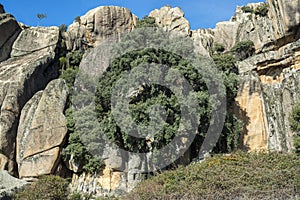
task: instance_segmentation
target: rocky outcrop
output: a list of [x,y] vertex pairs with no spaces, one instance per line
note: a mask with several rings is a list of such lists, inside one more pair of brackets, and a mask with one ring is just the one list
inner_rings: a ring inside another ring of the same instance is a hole
[[18,179],[12,176],[6,171],[0,170],[0,199],[11,199],[14,193],[23,188],[27,183],[26,181]]
[[18,35],[21,31],[21,29],[14,17],[10,14],[8,14],[4,13],[4,10],[2,4],[0,7],[0,36],[1,34],[0,41],[0,62],[9,58],[12,48],[12,46]]
[[[21,33],[14,43],[13,57],[0,63],[0,92],[0,103],[1,107],[0,114],[0,149],[2,160],[7,161],[0,164],[0,168],[13,172],[16,168],[15,161],[15,144],[20,113],[22,108],[29,99],[38,91],[45,88],[48,82],[58,76],[58,67],[55,61],[55,49],[58,44],[58,39],[59,33],[58,28],[34,28],[27,30],[22,30],[26,33]],[[42,48],[45,46],[38,47],[29,43],[34,40],[35,44],[53,44],[51,48]],[[40,36],[31,39],[23,36],[27,33],[32,33],[34,32]]]
[[120,7],[112,6],[101,6],[90,11],[83,16],[76,18],[73,24],[70,25],[66,34],[65,35],[67,48],[68,50],[85,49],[89,47],[94,47],[101,43],[104,40],[112,37],[118,39],[123,33],[127,33],[131,31],[136,26],[137,17],[131,13],[129,9]]
[[294,104],[299,101],[300,90],[299,86],[300,68],[300,40],[287,44],[278,50],[270,51],[253,56],[239,63],[239,69],[241,73],[241,84],[237,99],[239,106],[247,113],[248,121],[247,127],[244,131],[244,143],[250,150],[267,149],[279,151],[291,151],[293,146],[292,141],[292,133],[289,127],[289,115]]
[[57,79],[50,82],[47,86],[44,91],[37,92],[26,104],[22,110],[18,130],[16,146],[16,158],[18,166],[19,178],[37,177],[42,175],[53,174],[59,160],[61,147],[63,146],[67,132],[66,121],[65,117],[63,113],[67,97],[68,89],[64,80],[60,79]]
[[150,12],[149,16],[155,18],[156,23],[167,31],[175,31],[184,35],[189,36],[191,32],[190,29],[190,25],[188,21],[184,16],[184,12],[178,7],[173,8],[169,6],[165,6],[159,9],[156,9],[151,12]]
[[298,39],[300,36],[299,28],[300,26],[300,0],[289,1],[279,0],[267,0],[270,10],[269,16],[272,19],[273,25],[276,31],[274,36],[278,39],[281,38],[285,38],[285,40],[288,40],[293,41],[294,39]]
[[33,28],[28,28],[23,30],[15,42],[12,48],[11,56],[14,57],[23,56],[29,54],[31,54],[38,51],[45,53],[50,52],[55,52],[56,47],[59,40],[59,32],[58,27],[37,27],[39,28],[31,27]]
[[197,29],[199,30],[192,31],[191,38],[193,39],[195,48],[196,48],[196,52],[197,52],[203,55],[209,56],[210,48],[211,50],[214,42],[214,32],[210,29]]

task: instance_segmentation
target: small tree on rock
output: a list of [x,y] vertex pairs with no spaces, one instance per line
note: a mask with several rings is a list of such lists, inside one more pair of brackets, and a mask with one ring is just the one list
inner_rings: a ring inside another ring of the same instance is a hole
[[45,14],[38,13],[37,15],[38,21],[38,28],[40,25],[40,21],[48,16]]

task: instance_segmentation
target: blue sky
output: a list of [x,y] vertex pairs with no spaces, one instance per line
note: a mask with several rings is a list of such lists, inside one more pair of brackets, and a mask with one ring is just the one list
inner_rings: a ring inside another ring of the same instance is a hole
[[84,14],[89,10],[96,7],[106,5],[115,5],[129,8],[134,14],[141,18],[156,8],[159,8],[165,5],[178,6],[185,12],[185,16],[190,22],[192,29],[203,28],[214,28],[216,23],[220,21],[229,20],[234,13],[236,5],[245,5],[251,2],[266,2],[263,0],[210,0],[206,1],[198,0],[0,0],[0,3],[4,5],[6,12],[11,13],[17,18],[17,20],[27,25],[36,26],[38,21],[36,15],[38,13],[46,13],[48,17],[41,21],[41,26],[47,26],[64,24],[68,25],[71,24],[76,16],[80,16]]

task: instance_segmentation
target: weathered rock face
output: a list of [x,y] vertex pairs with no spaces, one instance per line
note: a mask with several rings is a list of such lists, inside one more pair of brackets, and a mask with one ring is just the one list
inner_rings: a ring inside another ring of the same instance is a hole
[[66,39],[67,49],[69,50],[84,49],[88,47],[95,47],[104,40],[110,37],[114,37],[118,39],[122,33],[126,33],[131,31],[135,27],[136,23],[137,17],[131,13],[129,9],[113,6],[103,6],[91,10],[83,16],[68,27],[67,35],[65,35]]
[[47,53],[48,52],[55,52],[59,38],[59,34],[58,27],[46,27],[48,28],[41,27],[37,27],[39,28],[31,27],[33,28],[28,28],[23,30],[15,42],[12,48],[11,56],[16,57],[26,55],[38,51]]
[[209,56],[209,50],[213,48],[212,47],[214,40],[214,32],[210,29],[197,29],[199,30],[192,31],[192,32],[191,36],[194,41],[195,49],[196,47],[196,52],[199,52],[200,54]]
[[300,37],[299,33],[300,19],[300,0],[287,1],[281,0],[267,0],[268,4],[270,8],[270,12],[269,14],[271,18],[276,31],[275,35],[277,39],[280,38],[284,37],[291,36],[291,38],[298,38]]
[[214,42],[217,43],[223,44],[226,50],[230,50],[236,43],[241,41],[250,40],[254,42],[255,47],[257,51],[262,51],[265,45],[272,43],[275,39],[274,28],[272,25],[272,20],[267,16],[262,16],[253,12],[260,6],[265,5],[262,3],[251,3],[246,6],[254,11],[248,12],[243,11],[243,6],[238,6],[236,9],[235,14],[230,21],[226,21],[217,23],[216,27],[214,30],[215,34],[215,38]]
[[13,43],[17,37],[20,32],[21,32],[21,28],[20,27],[13,16],[9,14],[5,14],[4,11],[2,4],[0,7],[0,36],[1,34],[0,41],[0,62],[8,58],[9,58]]
[[156,23],[167,31],[175,31],[183,34],[184,35],[189,36],[191,32],[190,31],[190,25],[188,21],[184,16],[184,12],[178,7],[172,8],[169,6],[165,6],[161,8],[159,9],[161,10],[155,9],[154,11],[150,12],[149,16],[155,18]]
[[16,178],[11,176],[7,171],[4,171],[0,170],[0,199],[11,199],[14,193],[23,188],[27,183],[26,181],[22,180]]
[[63,113],[67,97],[68,89],[64,80],[60,79],[57,79],[50,82],[47,86],[44,91],[37,92],[26,104],[22,110],[18,129],[16,151],[16,159],[18,164],[19,178],[36,177],[43,175],[52,174],[57,166],[59,158],[60,149],[64,142],[67,133],[66,120]]
[[[52,48],[45,50],[38,51],[44,48],[32,48],[30,43],[25,43],[34,40],[21,36],[29,32],[36,30],[23,30],[26,33],[21,34],[12,46],[21,48],[14,50],[13,56],[22,55],[24,56],[14,57],[0,63],[0,92],[0,103],[1,107],[0,114],[0,149],[2,160],[7,161],[0,164],[0,168],[13,172],[15,168],[15,144],[17,133],[18,122],[21,110],[27,101],[38,91],[45,88],[48,82],[58,76],[58,66],[54,63],[55,55],[54,49],[57,47],[59,33],[58,28],[41,28],[35,32],[40,33],[39,38],[35,37],[36,43],[41,44],[49,44],[49,41],[54,41],[50,44],[53,44]],[[48,38],[44,37],[40,30],[44,33],[45,33]],[[32,52],[27,55],[23,55],[30,52]],[[48,34],[48,29],[49,31],[52,34]]]
[[279,151],[292,151],[292,137],[293,133],[290,131],[288,118],[293,105],[299,101],[300,90],[299,86],[300,66],[300,40],[295,42],[287,44],[278,50],[270,51],[256,55],[239,63],[239,68],[242,75],[241,78],[242,82],[238,96],[236,99],[239,105],[247,114],[248,120],[247,128],[244,132],[244,143],[250,150],[267,149]]

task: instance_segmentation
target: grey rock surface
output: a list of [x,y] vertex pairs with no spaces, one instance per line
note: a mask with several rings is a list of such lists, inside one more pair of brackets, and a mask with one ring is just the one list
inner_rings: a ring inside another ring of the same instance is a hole
[[57,167],[60,155],[60,149],[64,144],[65,138],[67,133],[66,120],[63,112],[65,107],[68,91],[65,81],[61,79],[57,79],[50,82],[47,86],[44,91],[37,92],[26,104],[22,110],[18,130],[16,146],[16,151],[19,176],[21,178],[36,177],[54,173],[55,168]]
[[16,57],[25,55],[33,53],[37,51],[48,53],[46,52],[55,52],[59,38],[59,31],[58,27],[32,27],[30,28],[24,29],[14,43],[11,54],[12,57]]
[[[20,113],[22,108],[29,99],[38,91],[44,89],[48,82],[58,76],[58,66],[54,61],[56,56],[55,49],[58,44],[58,37],[59,33],[57,28],[43,29],[43,33],[36,31],[39,35],[41,39],[47,36],[47,41],[52,41],[53,46],[50,48],[44,48],[44,43],[40,42],[42,48],[34,47],[25,47],[31,45],[26,42],[31,42],[34,38],[30,39],[21,35],[19,36],[14,44],[15,47],[20,47],[18,51],[14,50],[18,54],[14,53],[12,55],[21,55],[23,56],[13,57],[0,63],[0,92],[0,103],[1,107],[0,112],[0,149],[3,159],[8,162],[0,163],[0,168],[8,170],[10,172],[16,171],[15,154],[15,145]],[[31,51],[30,55],[27,50]],[[26,29],[22,31],[28,32]],[[56,34],[53,34],[54,30]]]
[[118,39],[122,34],[130,32],[135,27],[136,23],[137,17],[131,13],[129,9],[115,6],[102,6],[91,10],[73,22],[68,28],[68,30],[65,36],[66,40],[67,50],[85,49],[97,46],[104,40],[111,37]]
[[14,17],[10,14],[8,14],[4,13],[4,10],[2,6],[0,8],[0,36],[1,34],[0,41],[0,62],[9,58],[12,48],[12,46],[18,35],[21,31],[21,29]]
[[23,188],[27,183],[26,181],[18,179],[10,175],[7,171],[1,170],[0,171],[0,199],[6,199],[4,198],[10,199],[14,193]]
[[190,25],[188,20],[184,17],[184,13],[179,7],[175,7],[173,8],[169,6],[165,6],[159,9],[156,9],[149,13],[149,16],[155,18],[155,22],[161,27],[162,27],[167,31],[175,31],[184,35],[189,36],[191,32],[190,31]]

